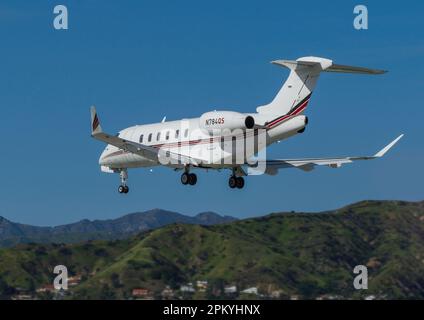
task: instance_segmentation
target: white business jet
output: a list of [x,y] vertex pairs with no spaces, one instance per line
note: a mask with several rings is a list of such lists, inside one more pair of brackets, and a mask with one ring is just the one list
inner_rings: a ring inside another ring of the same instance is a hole
[[261,173],[276,175],[281,168],[297,168],[308,172],[316,166],[324,165],[334,168],[358,160],[369,160],[382,157],[403,135],[399,136],[373,156],[366,156],[325,158],[285,159],[269,160],[262,156],[267,146],[303,132],[308,124],[308,119],[304,114],[321,72],[355,73],[377,75],[386,71],[334,64],[332,60],[316,57],[303,57],[296,60],[278,60],[271,63],[291,69],[288,78],[273,100],[269,104],[257,107],[256,113],[242,113],[231,111],[215,111],[207,112],[197,118],[169,121],[165,118],[159,123],[133,126],[122,130],[116,135],[107,134],[102,130],[95,107],[91,106],[91,119],[92,137],[107,144],[99,159],[102,172],[120,173],[121,183],[118,189],[119,193],[128,193],[129,189],[127,183],[129,168],[150,167],[161,165],[182,171],[181,182],[185,185],[195,185],[198,179],[192,169],[229,169],[231,173],[228,183],[230,188],[244,188],[244,176]]

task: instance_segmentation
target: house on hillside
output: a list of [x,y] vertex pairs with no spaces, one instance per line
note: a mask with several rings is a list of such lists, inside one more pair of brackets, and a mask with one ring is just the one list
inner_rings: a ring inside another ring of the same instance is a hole
[[316,300],[343,300],[344,298],[343,296],[331,294],[323,294],[325,295],[321,295],[316,298]]
[[162,299],[173,299],[175,295],[173,290],[168,286],[166,286],[164,290],[163,289],[161,293]]
[[233,294],[237,293],[237,288],[234,284],[233,286],[225,286],[224,289],[224,293],[227,294]]
[[258,288],[256,287],[250,287],[252,288],[248,288],[242,291],[241,292],[241,293],[248,294],[258,295]]
[[69,277],[68,280],[68,286],[74,286],[78,285],[81,281],[82,280],[82,276],[80,275],[76,275],[72,277]]
[[55,291],[55,289],[53,285],[51,284],[47,284],[37,289],[36,290],[37,293],[44,293],[51,292]]
[[283,291],[281,290],[274,290],[270,292],[269,297],[273,299],[280,299],[283,293]]
[[194,293],[195,291],[195,290],[192,283],[188,283],[185,285],[180,286],[180,290],[181,292],[190,293]]
[[31,295],[27,294],[21,294],[13,296],[12,295],[11,300],[32,300],[36,299]]
[[147,299],[151,297],[151,293],[150,290],[143,288],[134,288],[132,291],[132,296],[135,298],[142,298]]
[[208,281],[204,280],[203,281],[199,280],[196,283],[196,285],[199,291],[201,292],[205,292],[207,290],[208,286]]

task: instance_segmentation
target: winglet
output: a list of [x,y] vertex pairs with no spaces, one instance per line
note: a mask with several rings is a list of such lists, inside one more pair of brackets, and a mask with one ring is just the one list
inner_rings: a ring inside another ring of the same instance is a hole
[[99,118],[98,118],[95,106],[91,106],[90,110],[91,114],[91,131],[92,129],[91,135],[93,136],[99,133],[102,133],[102,129],[100,125]]
[[405,134],[402,134],[399,136],[394,140],[378,152],[373,156],[375,157],[380,157],[385,156],[383,155],[396,144],[404,135]]

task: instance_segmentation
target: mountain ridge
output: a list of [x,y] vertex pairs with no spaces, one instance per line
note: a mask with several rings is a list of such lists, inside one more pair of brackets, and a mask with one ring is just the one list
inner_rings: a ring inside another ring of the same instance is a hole
[[115,219],[95,220],[83,219],[73,223],[49,227],[41,226],[35,226],[13,222],[3,217],[0,217],[0,246],[11,246],[19,243],[38,242],[42,243],[51,242],[59,242],[72,243],[78,241],[102,239],[118,239],[141,232],[161,227],[173,223],[200,224],[209,225],[230,222],[238,219],[228,216],[222,216],[213,212],[203,212],[194,216],[190,216],[171,211],[156,208],[142,212],[135,212],[124,215]]

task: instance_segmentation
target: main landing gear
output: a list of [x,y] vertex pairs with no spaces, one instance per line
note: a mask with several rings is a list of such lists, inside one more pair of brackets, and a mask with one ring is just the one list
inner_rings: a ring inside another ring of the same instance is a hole
[[230,188],[234,189],[235,188],[242,189],[244,187],[245,183],[244,178],[242,177],[237,177],[234,175],[232,175],[229,179],[228,183]]
[[232,174],[229,179],[228,182],[229,187],[232,189],[236,188],[241,189],[244,187],[245,183],[244,178],[241,176],[245,173],[239,168],[232,168]]
[[129,192],[129,187],[127,186],[128,174],[127,170],[125,169],[124,169],[120,171],[121,184],[118,188],[118,192],[121,194],[125,194]]
[[181,182],[183,185],[187,185],[187,184],[191,185],[195,185],[197,182],[197,175],[193,173],[189,173],[188,170],[181,175]]

